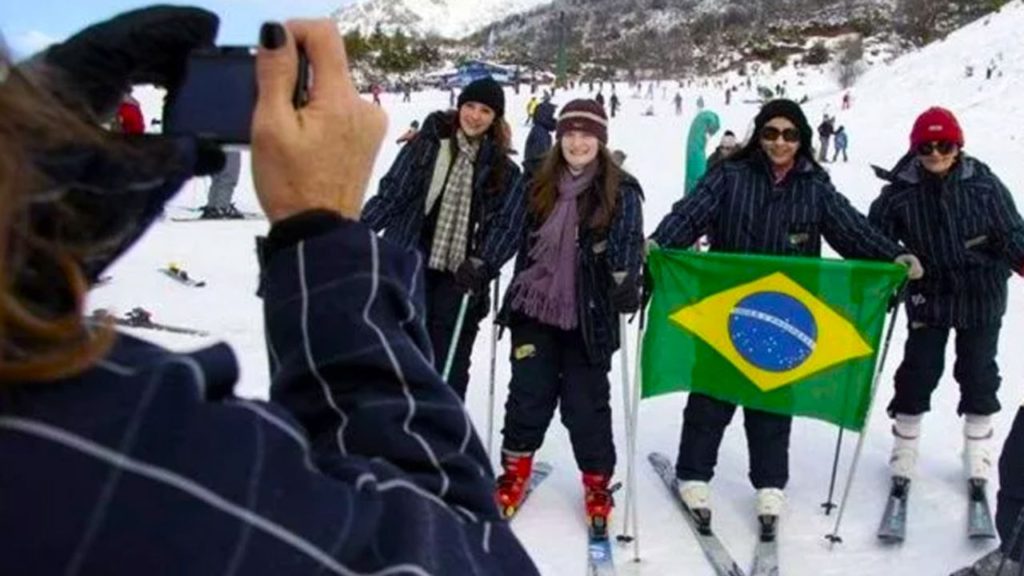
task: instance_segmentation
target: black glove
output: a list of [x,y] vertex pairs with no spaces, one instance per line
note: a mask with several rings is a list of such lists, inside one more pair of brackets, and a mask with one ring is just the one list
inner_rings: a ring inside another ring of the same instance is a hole
[[626,275],[621,281],[616,283],[611,290],[611,299],[613,307],[618,314],[631,314],[636,312],[640,306],[640,292],[638,288],[636,278],[630,275]]
[[642,269],[642,291],[641,304],[643,308],[646,308],[653,295],[654,287],[653,277],[650,272],[650,269],[645,262]]
[[470,257],[465,259],[455,272],[455,282],[456,286],[460,291],[478,294],[485,290],[491,276],[488,267],[484,261],[478,258]]
[[[173,93],[184,78],[188,54],[197,48],[212,47],[219,24],[217,16],[211,12],[197,8],[161,5],[127,12],[82,30],[67,40],[52,46],[30,60],[24,67],[30,76],[36,76],[68,106],[85,112],[97,120],[104,121],[112,115],[124,95],[136,84],[152,84],[166,88]],[[37,68],[44,68],[36,75]]]
[[[225,157],[219,146],[189,138],[170,138],[143,135],[132,136],[104,133],[100,139],[63,144],[59,149],[37,149],[35,166],[46,178],[45,200],[34,201],[29,209],[32,226],[36,235],[79,247],[79,262],[91,282],[138,238],[162,211],[164,203],[192,176],[215,173],[223,167]],[[54,93],[60,101],[91,124],[106,119],[134,83],[154,83],[174,92],[182,78],[190,51],[212,44],[219,23],[215,14],[195,8],[160,6],[129,12],[89,27],[38,55],[20,67],[38,87]],[[35,274],[42,287],[48,274]]]

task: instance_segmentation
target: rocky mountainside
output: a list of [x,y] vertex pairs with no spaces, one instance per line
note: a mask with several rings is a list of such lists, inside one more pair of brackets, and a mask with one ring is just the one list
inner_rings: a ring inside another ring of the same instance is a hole
[[363,34],[369,34],[379,26],[383,32],[389,33],[399,29],[408,34],[415,36],[437,35],[447,38],[461,38],[480,30],[484,26],[512,15],[520,13],[550,2],[552,0],[358,0],[336,11],[334,17],[343,33],[359,28]]
[[488,25],[470,39],[479,45],[488,39],[502,49],[504,57],[525,64],[548,65],[556,59],[560,28],[565,30],[570,67],[590,66],[595,69],[651,71],[663,74],[714,72],[751,59],[783,64],[788,56],[810,50],[809,37],[835,37],[857,32],[863,37],[883,37],[895,44],[923,44],[1005,4],[1005,0],[560,0]]

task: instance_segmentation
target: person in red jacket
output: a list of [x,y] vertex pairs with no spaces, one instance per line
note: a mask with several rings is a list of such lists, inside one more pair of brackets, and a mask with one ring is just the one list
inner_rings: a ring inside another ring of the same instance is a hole
[[115,131],[127,134],[140,134],[145,133],[145,122],[139,102],[130,95],[132,94],[126,94],[119,106],[116,114],[113,127]]

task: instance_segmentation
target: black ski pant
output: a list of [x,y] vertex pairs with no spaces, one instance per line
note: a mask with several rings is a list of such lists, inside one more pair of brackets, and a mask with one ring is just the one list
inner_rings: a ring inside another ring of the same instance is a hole
[[[737,406],[699,393],[690,393],[686,406],[676,467],[677,478],[684,481],[710,481],[713,476],[720,446],[726,427],[730,423]],[[744,408],[744,420],[749,456],[749,478],[755,488],[785,488],[788,481],[788,454],[792,417]]]
[[[960,400],[957,414],[991,415],[1001,410],[997,395],[1001,380],[996,359],[1000,327],[1000,323],[980,327],[956,329],[956,358],[954,368],[954,376],[960,387]],[[951,329],[947,327],[911,326],[905,348],[904,358],[895,375],[895,394],[887,409],[890,415],[900,414],[915,415],[930,411],[930,399],[944,371],[945,349]]]
[[997,500],[996,521],[1003,553],[1016,560],[1021,561],[1024,554],[1024,527],[1021,527],[1024,509],[1024,408],[1020,408],[1017,413],[1010,432],[1003,446],[999,462],[999,471],[1000,487]]
[[503,449],[519,452],[533,452],[540,448],[556,407],[560,409],[562,422],[568,430],[578,468],[583,472],[610,475],[614,472],[616,457],[612,434],[612,418],[607,364],[599,365],[590,363],[580,329],[566,331],[529,319],[518,319],[511,327],[512,349],[512,378],[509,389],[503,433]]
[[[427,327],[434,353],[434,362],[438,373],[442,375],[455,328],[464,293],[456,287],[453,273],[431,270],[426,270],[426,295]],[[468,387],[471,356],[480,321],[487,315],[488,299],[486,295],[482,297],[473,295],[470,302],[459,339],[448,384],[454,389],[460,399],[464,400]]]

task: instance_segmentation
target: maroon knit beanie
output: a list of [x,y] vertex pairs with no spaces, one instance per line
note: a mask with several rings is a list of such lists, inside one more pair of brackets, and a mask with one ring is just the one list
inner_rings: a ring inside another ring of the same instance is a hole
[[955,143],[961,149],[964,145],[964,136],[961,128],[956,118],[952,112],[944,108],[933,106],[920,115],[915,122],[910,138],[911,149],[916,149],[921,145],[929,142],[942,141]]
[[593,135],[605,145],[608,141],[608,119],[603,107],[594,100],[586,99],[577,99],[568,103],[561,109],[558,119],[556,130],[556,138],[561,139],[565,132],[573,130],[585,131]]

